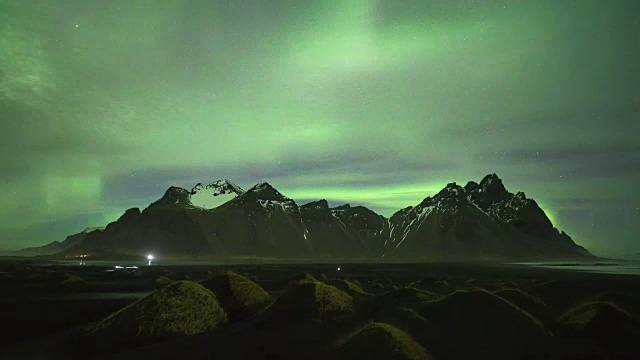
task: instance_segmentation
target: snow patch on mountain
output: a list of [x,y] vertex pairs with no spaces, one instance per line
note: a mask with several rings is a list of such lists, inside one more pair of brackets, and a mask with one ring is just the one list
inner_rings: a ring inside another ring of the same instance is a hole
[[280,209],[286,213],[292,213],[296,211],[296,207],[294,205],[293,201],[289,201],[285,200],[286,201],[271,200],[257,199],[258,203],[265,209],[268,211],[272,211],[276,209]]
[[218,207],[233,199],[244,192],[241,188],[233,184],[226,180],[218,180],[218,181],[205,185],[200,183],[195,186],[191,192],[190,197],[191,202],[194,206],[206,209],[213,209]]
[[435,206],[428,206],[424,207],[418,209],[417,213],[419,219],[423,219],[427,217],[435,208]]
[[[400,240],[396,246],[396,249],[403,243],[409,234],[412,226],[414,223],[416,219],[412,219],[411,221],[404,229],[401,240]],[[404,224],[403,225],[404,227]]]

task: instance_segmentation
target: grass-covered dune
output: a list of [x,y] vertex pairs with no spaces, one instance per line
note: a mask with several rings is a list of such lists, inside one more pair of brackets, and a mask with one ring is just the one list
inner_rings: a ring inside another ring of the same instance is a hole
[[272,296],[256,283],[234,272],[228,272],[202,281],[201,285],[213,292],[216,296],[220,304],[224,309],[228,315],[230,321],[233,322],[243,319],[252,315],[263,309],[270,304],[273,300]]
[[212,330],[228,322],[227,316],[213,293],[201,285],[191,281],[177,281],[166,286],[114,313],[98,323],[89,327],[87,331],[88,335],[97,337],[100,342],[111,343],[140,343],[192,335]]
[[348,294],[332,286],[319,281],[315,281],[306,279],[289,286],[288,291],[279,298],[269,309],[269,313],[276,318],[283,318],[294,320],[303,320],[326,321],[337,320],[343,317],[353,314],[354,310],[353,298]]
[[530,314],[505,300],[486,291],[474,289],[467,291],[460,290],[441,300],[424,303],[419,310],[419,314],[431,323],[432,334],[427,334],[426,340],[430,345],[430,349],[436,358],[440,355],[447,354],[453,358],[490,358],[494,356],[500,356],[504,358],[519,358],[535,352],[538,347],[544,347],[548,345],[551,335],[541,322]]
[[558,334],[569,336],[601,339],[611,338],[640,339],[640,322],[627,312],[615,304],[607,302],[588,302],[572,308],[563,314],[558,319],[557,330]]
[[105,358],[122,360],[155,359],[319,359],[439,359],[564,359],[568,357],[594,359],[640,358],[637,340],[640,336],[640,289],[638,277],[605,274],[567,273],[552,269],[533,269],[528,267],[462,264],[412,264],[391,266],[351,264],[330,265],[299,264],[272,266],[149,266],[132,271],[106,269],[98,266],[0,268],[0,301],[5,304],[0,314],[5,331],[4,349],[0,340],[0,358],[19,359],[82,359]]
[[417,343],[405,332],[395,327],[384,323],[374,322],[369,324],[349,335],[339,344],[336,352],[340,359],[352,359],[387,360],[422,360],[430,358],[424,348]]

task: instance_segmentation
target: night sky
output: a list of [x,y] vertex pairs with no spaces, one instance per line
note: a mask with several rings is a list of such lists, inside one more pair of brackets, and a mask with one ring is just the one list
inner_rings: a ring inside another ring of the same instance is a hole
[[144,207],[161,196],[170,184],[190,188],[197,183],[226,178],[246,189],[264,180],[300,203],[325,197],[333,205],[347,203],[364,205],[384,215],[417,203],[453,181],[462,184],[496,172],[511,192],[523,191],[539,203],[556,225],[599,256],[640,251],[640,1],[634,0],[413,0],[391,1],[359,0],[232,0],[91,0],[1,0],[0,11],[0,248],[15,249],[64,239],[66,235],[116,220],[128,207]]

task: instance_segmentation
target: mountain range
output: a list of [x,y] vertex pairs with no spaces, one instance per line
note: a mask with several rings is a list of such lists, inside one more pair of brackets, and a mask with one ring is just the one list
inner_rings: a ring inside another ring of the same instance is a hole
[[53,254],[69,257],[84,255],[99,257],[104,256],[157,254],[163,257],[221,257],[246,256],[288,259],[335,258],[383,258],[417,260],[540,260],[588,258],[593,256],[573,241],[567,234],[556,229],[538,204],[521,192],[514,194],[506,190],[500,177],[490,173],[478,183],[470,181],[464,187],[452,182],[435,195],[426,198],[419,204],[399,210],[388,219],[363,206],[344,205],[331,208],[325,199],[299,205],[267,183],[260,183],[246,191],[224,179],[208,184],[198,184],[190,190],[171,186],[163,196],[143,210],[136,208],[129,209],[116,221],[103,228],[87,230],[68,237],[63,243],[55,242],[39,248],[23,249],[23,254]]
[[8,254],[6,255],[21,256],[29,256],[50,255],[59,253],[72,248],[80,243],[89,232],[96,231],[100,231],[104,230],[104,227],[89,227],[78,233],[69,236],[63,241],[54,241],[43,246],[25,248]]

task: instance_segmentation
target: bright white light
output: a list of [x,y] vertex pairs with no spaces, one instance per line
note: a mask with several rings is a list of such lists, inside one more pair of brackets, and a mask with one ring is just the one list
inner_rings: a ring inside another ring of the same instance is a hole
[[339,267],[338,266],[337,271],[341,271],[341,268]]
[[148,261],[149,260],[153,260],[154,259],[153,254],[152,256],[151,254],[147,256]]
[[123,269],[123,267],[121,266],[115,266],[115,269]]

